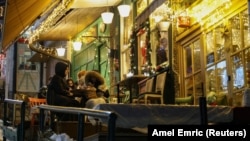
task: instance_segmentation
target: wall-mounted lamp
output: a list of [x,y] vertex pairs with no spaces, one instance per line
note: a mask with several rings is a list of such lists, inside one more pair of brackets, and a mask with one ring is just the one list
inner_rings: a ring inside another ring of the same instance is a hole
[[61,47],[56,49],[57,51],[58,56],[64,56],[65,52],[65,48]]
[[77,51],[81,50],[82,42],[80,41],[77,41],[73,42],[73,47],[75,51]]
[[118,8],[119,13],[121,17],[128,17],[130,12],[130,5],[122,4],[123,5],[119,5]]

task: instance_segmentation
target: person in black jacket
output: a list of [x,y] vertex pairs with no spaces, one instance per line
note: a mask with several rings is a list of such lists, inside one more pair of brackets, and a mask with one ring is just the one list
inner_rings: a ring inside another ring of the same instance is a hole
[[68,85],[66,81],[66,76],[68,75],[69,71],[68,65],[67,64],[62,62],[57,62],[55,68],[55,74],[48,85],[47,99],[47,103],[50,105],[62,106],[75,107],[80,107],[80,105],[78,101],[74,99],[73,94],[70,90]]

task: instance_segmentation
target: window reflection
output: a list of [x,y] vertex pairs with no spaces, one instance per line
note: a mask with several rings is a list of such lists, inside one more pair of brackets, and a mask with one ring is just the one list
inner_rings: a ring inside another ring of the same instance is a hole
[[238,51],[241,47],[241,37],[240,33],[241,35],[240,28],[240,19],[239,15],[235,15],[237,16],[232,17],[230,20],[232,28],[232,50],[233,52]]
[[188,47],[186,47],[185,50],[185,55],[186,65],[185,63],[186,67],[185,66],[186,70],[185,68],[186,72],[186,75],[188,75],[192,74],[192,51],[190,46]]
[[243,87],[244,85],[244,73],[242,56],[243,58],[242,53],[239,53],[233,56],[232,57],[233,63],[234,61],[233,66],[233,81],[234,89],[238,89]]
[[201,45],[200,40],[198,40],[194,42],[194,70],[195,72],[201,69],[201,57],[200,59],[201,51],[200,47]]
[[208,32],[206,35],[206,48],[207,46],[206,50],[207,48],[206,52],[207,50],[207,56],[206,54],[207,58],[207,65],[208,65],[212,63],[214,63],[215,59],[214,52],[215,47],[214,46],[214,41],[213,32],[211,31],[212,32]]

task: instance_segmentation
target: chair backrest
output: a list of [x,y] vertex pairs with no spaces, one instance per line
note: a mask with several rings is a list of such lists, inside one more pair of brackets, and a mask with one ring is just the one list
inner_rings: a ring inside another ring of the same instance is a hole
[[42,104],[46,104],[46,99],[44,98],[35,98],[29,97],[29,101],[30,107],[33,107],[38,106]]
[[155,92],[159,92],[160,90],[161,95],[163,95],[165,90],[166,77],[167,73],[168,72],[164,72],[159,74],[158,74],[156,78],[155,91]]
[[149,78],[146,82],[146,87],[145,85],[146,89],[146,92],[153,92],[154,90],[154,79],[156,78],[153,77]]

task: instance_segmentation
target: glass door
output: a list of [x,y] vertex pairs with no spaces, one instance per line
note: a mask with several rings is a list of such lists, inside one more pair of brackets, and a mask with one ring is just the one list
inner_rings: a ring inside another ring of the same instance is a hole
[[199,97],[202,95],[202,81],[203,79],[201,73],[201,51],[202,45],[200,40],[199,38],[195,40],[191,42],[190,41],[184,49],[184,63],[185,83],[185,96],[188,96],[193,95],[194,97],[194,104],[198,104]]

